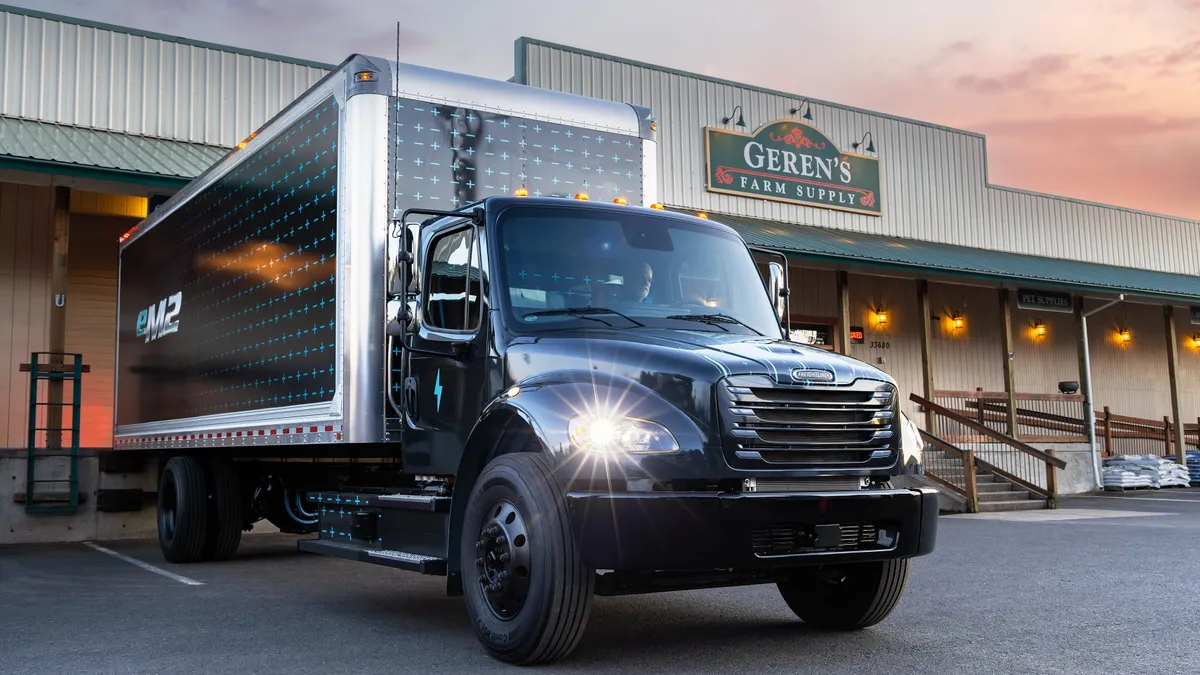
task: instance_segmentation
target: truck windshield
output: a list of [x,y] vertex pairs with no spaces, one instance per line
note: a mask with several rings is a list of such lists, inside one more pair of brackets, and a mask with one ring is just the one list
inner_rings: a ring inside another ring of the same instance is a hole
[[652,327],[782,337],[780,328],[755,265],[742,240],[710,224],[634,212],[593,211],[530,206],[504,210],[497,223],[500,240],[498,270],[506,285],[507,312],[515,329],[522,333],[589,327]]

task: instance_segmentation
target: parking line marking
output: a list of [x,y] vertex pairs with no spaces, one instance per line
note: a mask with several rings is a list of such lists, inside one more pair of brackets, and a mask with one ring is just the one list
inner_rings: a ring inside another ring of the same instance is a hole
[[117,552],[90,542],[84,541],[84,545],[97,551],[109,555],[153,573],[172,579],[186,585],[193,586],[197,586],[204,585],[204,583],[190,578],[179,575],[173,573],[137,559]]

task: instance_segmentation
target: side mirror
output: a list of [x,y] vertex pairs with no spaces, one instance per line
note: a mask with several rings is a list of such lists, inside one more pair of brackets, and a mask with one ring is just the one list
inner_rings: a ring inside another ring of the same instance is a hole
[[785,271],[783,265],[777,262],[768,262],[769,275],[768,280],[768,290],[771,300],[772,306],[779,322],[782,326],[786,318],[786,290]]

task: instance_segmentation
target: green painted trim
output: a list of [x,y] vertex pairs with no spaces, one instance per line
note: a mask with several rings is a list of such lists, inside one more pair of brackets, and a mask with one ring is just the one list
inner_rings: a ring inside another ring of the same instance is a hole
[[0,11],[34,18],[59,22],[153,39],[196,47],[260,58],[325,70],[334,70],[337,66],[319,62],[207,42],[106,23],[99,22],[8,5],[0,4]]
[[192,179],[182,177],[168,176],[130,171],[51,162],[47,161],[7,157],[0,157],[0,168],[32,172],[128,183],[175,189],[181,188],[189,183]]
[[1113,294],[1121,293],[1143,297],[1168,300],[1183,300],[1191,302],[1200,299],[1200,295],[1181,295],[1137,289],[1129,289],[1053,280],[1017,275],[996,274],[950,268],[935,267],[837,255],[766,246],[783,252],[789,259],[844,262],[865,267],[904,271],[925,270],[945,275],[992,281],[1018,281],[1050,290],[1057,289],[1065,289]]

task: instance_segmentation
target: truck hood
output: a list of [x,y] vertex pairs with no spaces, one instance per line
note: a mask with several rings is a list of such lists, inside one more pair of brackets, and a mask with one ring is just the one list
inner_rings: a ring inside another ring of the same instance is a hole
[[723,378],[735,375],[763,375],[780,384],[813,383],[848,385],[861,378],[894,383],[890,376],[865,363],[849,357],[785,340],[717,332],[643,328],[557,332],[537,337],[521,337],[510,343],[506,356],[509,383],[517,384],[532,380],[555,380],[563,373],[586,373],[609,380],[637,382],[653,391],[698,420],[712,421],[712,386]]

